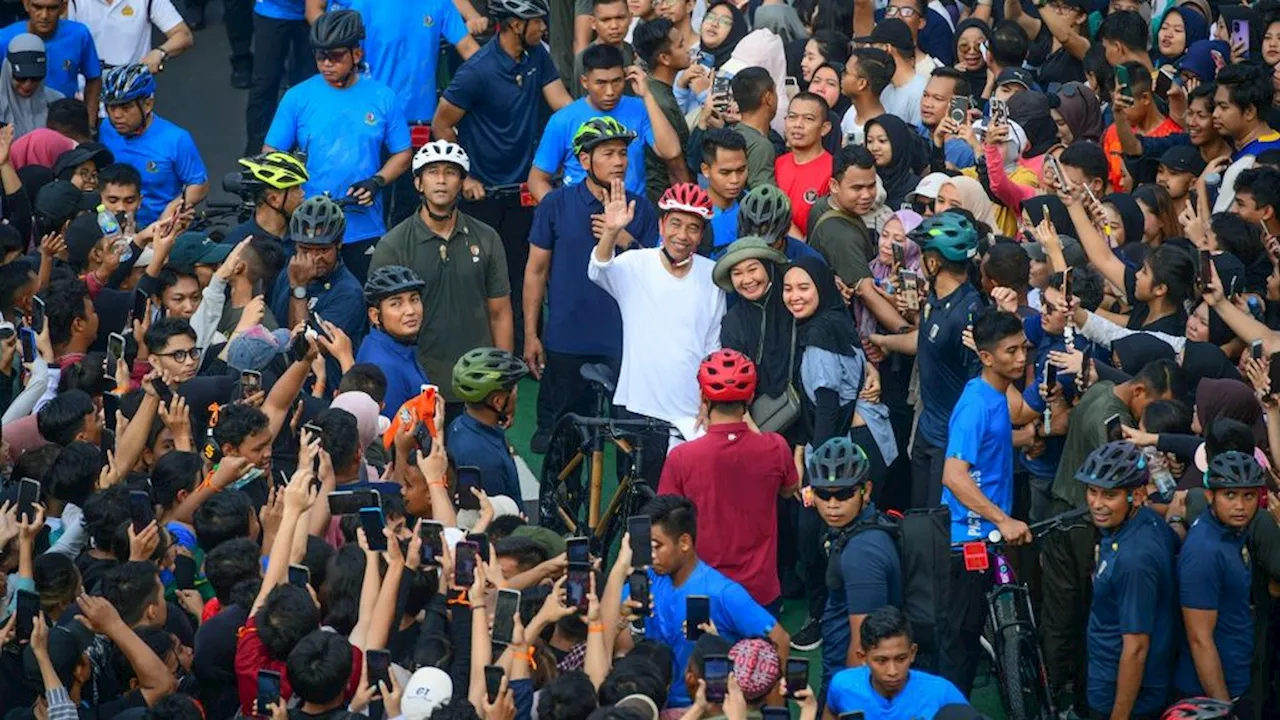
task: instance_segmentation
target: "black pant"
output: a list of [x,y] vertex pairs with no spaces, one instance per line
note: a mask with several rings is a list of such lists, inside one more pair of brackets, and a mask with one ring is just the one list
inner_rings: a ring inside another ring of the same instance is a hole
[[945,457],[945,448],[936,446],[924,438],[917,426],[911,458],[912,477],[911,498],[911,508],[933,508],[941,504],[942,474]]
[[560,417],[570,412],[586,416],[594,415],[595,409],[589,383],[579,374],[583,364],[604,363],[610,366],[616,374],[620,367],[620,359],[601,356],[586,356],[557,353],[547,351],[546,364],[540,381],[537,406],[537,426],[539,430],[552,431]]
[[[254,38],[254,54],[252,84],[246,109],[246,153],[251,155],[259,152],[277,108],[287,63],[292,63],[289,75],[290,86],[296,85],[316,73],[316,66],[309,43],[309,27],[305,20],[281,20],[253,14]],[[278,148],[285,151],[291,148]]]
[[[500,197],[487,197],[480,201],[463,203],[462,212],[488,225],[497,231],[503,242],[510,285],[510,298],[513,310],[514,340],[515,354],[523,356],[524,325],[522,304],[524,276],[529,254],[529,237],[535,208],[522,206],[518,195],[508,194]],[[544,427],[540,417],[539,428]]]
[[371,238],[366,240],[344,244],[341,251],[343,263],[361,284],[365,283],[372,257],[371,252],[373,246],[380,238]]
[[965,697],[970,696],[982,652],[980,640],[987,615],[986,595],[994,583],[994,570],[978,571],[966,571],[962,555],[952,555],[951,560],[951,581],[949,610],[950,634],[943,640],[942,655],[942,675],[953,683]]
[[[1061,693],[1070,685],[1078,699],[1082,696],[1085,688],[1086,631],[1091,602],[1092,578],[1098,531],[1091,525],[1048,534],[1040,543],[1042,569],[1041,585],[1043,594],[1041,623],[1042,641],[1050,686],[1057,695]],[[1070,509],[1065,503],[1055,502],[1050,513],[1056,514]]]
[[[656,491],[665,461],[671,436],[668,432],[641,432],[638,439],[641,444],[642,452],[638,469],[639,476],[648,482],[649,486]],[[617,419],[630,420],[642,420],[650,417],[632,412],[623,407],[616,407],[616,413]]]
[[[251,72],[253,67],[252,43],[254,34],[254,0],[223,0],[223,20],[231,51],[231,63],[233,71]],[[201,0],[200,4],[206,4],[208,0]]]

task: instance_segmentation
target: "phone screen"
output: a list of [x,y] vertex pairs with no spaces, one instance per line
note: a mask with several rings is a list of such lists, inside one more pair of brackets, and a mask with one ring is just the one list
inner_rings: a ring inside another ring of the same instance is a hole
[[34,332],[28,328],[20,328],[20,337],[24,363],[31,363],[35,361],[36,353],[36,340]]
[[367,545],[372,551],[385,551],[387,547],[387,540],[383,533],[385,526],[381,508],[362,508],[358,511],[361,526],[365,532]]
[[120,397],[113,392],[108,391],[103,393],[102,397],[104,416],[104,425],[105,429],[113,433],[116,431],[116,414],[120,408]]
[[20,520],[24,518],[29,522],[34,519],[36,511],[35,504],[40,500],[41,486],[37,480],[25,478],[20,481],[18,495],[18,516]]
[[424,563],[435,564],[436,558],[444,555],[443,525],[437,522],[431,522],[423,521],[420,531],[423,540],[421,551],[423,555],[422,559]]
[[487,699],[490,704],[495,703],[499,692],[501,688],[501,683],[504,676],[504,672],[503,668],[499,666],[487,665],[484,669]]
[[309,347],[305,337],[305,331],[294,336],[291,340],[288,353],[294,362],[301,362],[305,360]]
[[361,489],[352,491],[335,491],[328,494],[328,502],[331,515],[354,515],[359,513],[362,508],[381,508],[380,494],[375,490]]
[[1200,279],[1202,286],[1207,286],[1210,282],[1212,278],[1213,265],[1211,252],[1207,250],[1200,250],[1200,265],[1199,269]]
[[110,333],[108,337],[106,371],[109,376],[114,377],[116,372],[119,360],[124,357],[125,351],[125,340],[123,336],[117,333]]
[[135,535],[141,533],[154,519],[154,510],[150,496],[145,491],[130,491],[129,496],[129,503],[130,515]]
[[469,588],[475,581],[475,573],[477,565],[478,544],[470,541],[465,541],[456,543],[455,550],[455,584],[463,588]]
[[1120,418],[1119,414],[1114,414],[1106,419],[1105,424],[1106,432],[1106,436],[1109,442],[1123,440],[1123,435]]
[[570,567],[568,571],[565,585],[567,606],[576,608],[580,612],[587,612],[589,605],[588,595],[590,586],[590,569],[583,567]]
[[259,715],[267,716],[271,715],[270,706],[280,700],[281,692],[281,673],[267,670],[259,670],[257,678],[257,711]]
[[146,314],[149,297],[145,291],[135,289],[133,306],[131,314],[134,320],[142,321],[146,321],[145,314]]
[[1044,368],[1044,384],[1051,389],[1057,384],[1057,372],[1055,367],[1051,363],[1046,361]]
[[391,685],[389,673],[391,658],[389,650],[369,649],[366,653],[368,668],[368,683],[370,687],[378,687],[379,682],[385,683],[389,689]]
[[809,662],[805,659],[787,659],[785,677],[788,697],[794,697],[796,692],[802,690],[808,686]]
[[1114,67],[1115,82],[1117,90],[1119,93],[1128,97],[1132,97],[1130,86],[1130,79],[1128,69],[1122,65]]
[[635,570],[629,577],[629,593],[631,599],[640,604],[638,611],[641,615],[647,614],[649,610],[650,599],[649,582],[647,571],[643,570]]
[[422,456],[423,457],[430,455],[432,448],[432,437],[429,429],[425,422],[419,421],[415,427],[414,431],[415,439]]
[[519,591],[504,588],[499,590],[492,626],[492,639],[496,642],[506,645],[511,643],[514,630],[514,618],[519,609],[521,595]]
[[467,540],[477,543],[478,549],[478,557],[483,561],[488,562],[490,558],[490,547],[488,538],[485,533],[471,533],[467,535]]
[[1255,340],[1250,345],[1251,355],[1254,360],[1261,360],[1263,353],[1263,345],[1261,340]]
[[728,675],[730,667],[730,659],[723,655],[708,655],[703,658],[703,678],[705,682],[705,693],[708,703],[721,703],[727,698],[728,686]]
[[31,329],[38,334],[43,330],[45,319],[45,303],[39,296],[32,296],[32,303]]
[[471,490],[482,490],[483,486],[480,468],[473,466],[461,466],[456,469],[456,501],[458,509],[479,510],[480,505],[479,499]]
[[566,542],[566,547],[567,561],[570,567],[581,566],[587,566],[590,564],[589,543],[589,539],[584,537],[569,538]]
[[288,569],[288,584],[294,585],[304,588],[309,585],[310,579],[310,572],[309,568],[303,565],[290,565]]
[[157,377],[151,380],[152,387],[162,403],[168,403],[173,397],[173,392],[164,381]]
[[16,638],[19,643],[23,643],[29,641],[34,623],[38,616],[40,609],[40,600],[38,594],[24,590],[19,590],[17,596],[17,619]]
[[632,559],[631,564],[633,568],[643,568],[652,564],[651,518],[648,516],[641,515],[628,518],[628,531],[630,538],[630,545],[632,552]]
[[241,398],[246,399],[261,389],[262,383],[261,373],[253,370],[242,370],[240,381],[241,385]]
[[919,309],[919,295],[918,276],[913,272],[907,271],[903,273],[903,287],[904,297],[907,309],[914,311]]
[[688,640],[695,641],[705,633],[699,626],[710,622],[710,597],[703,595],[691,595],[686,597],[686,620],[685,635]]
[[185,555],[179,554],[174,557],[175,566],[174,573],[176,587],[180,590],[189,590],[194,589],[196,570],[196,564],[194,559]]

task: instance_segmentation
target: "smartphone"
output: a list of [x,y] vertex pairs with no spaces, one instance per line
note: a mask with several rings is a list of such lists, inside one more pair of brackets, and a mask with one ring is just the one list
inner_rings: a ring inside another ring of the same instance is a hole
[[241,395],[241,399],[247,399],[262,388],[262,376],[260,372],[253,370],[243,370],[240,377]]
[[1122,65],[1114,66],[1115,85],[1118,93],[1132,99],[1132,93],[1128,68]]
[[287,355],[295,362],[301,362],[305,361],[309,347],[305,337],[305,331],[293,336],[288,347]]
[[762,720],[790,720],[790,711],[785,707],[765,706],[761,708]]
[[1071,268],[1067,268],[1064,272],[1062,291],[1065,299],[1069,303],[1073,293]]
[[1207,287],[1212,280],[1213,270],[1212,255],[1210,251],[1206,250],[1199,250],[1199,276],[1202,287]]
[[310,571],[307,566],[301,565],[291,564],[288,569],[288,573],[287,580],[288,584],[297,586],[305,589],[310,584]]
[[1280,360],[1274,353],[1271,358],[1269,374],[1270,380],[1270,385],[1273,393],[1280,392],[1277,388],[1280,388]]
[[702,674],[705,685],[705,695],[708,702],[714,704],[722,703],[727,698],[728,686],[728,676],[731,666],[730,658],[725,655],[708,655],[703,657]]
[[580,612],[587,612],[589,605],[588,595],[590,588],[590,569],[586,567],[576,567],[571,564],[567,572],[565,587],[567,597],[566,606],[575,608]]
[[[479,499],[471,490],[483,490],[482,478],[480,468],[473,466],[458,466],[456,470],[456,503],[458,509],[479,510],[480,506]],[[427,443],[431,442],[428,434]]]
[[36,355],[36,338],[35,333],[28,328],[20,328],[19,331],[23,360],[24,363],[31,363],[35,361]]
[[970,98],[962,96],[954,96],[951,100],[949,105],[948,116],[955,122],[961,125],[967,124],[968,118],[968,112],[972,105]]
[[109,391],[103,393],[102,397],[104,421],[104,428],[114,433],[116,430],[116,415],[120,408],[120,397],[114,392]]
[[628,531],[630,538],[630,545],[632,552],[632,559],[631,564],[633,568],[645,568],[652,564],[651,518],[644,515],[628,517]]
[[150,381],[154,391],[162,403],[167,403],[173,399],[173,392],[165,382],[157,376]]
[[313,310],[308,310],[307,326],[321,337],[325,338],[329,342],[333,342],[333,336],[322,326],[321,319]]
[[457,586],[468,589],[475,581],[475,573],[477,566],[478,544],[470,541],[457,542],[455,549],[455,577],[454,581]]
[[179,554],[174,557],[175,568],[174,569],[175,585],[178,590],[194,590],[196,571],[196,563],[194,559],[185,555]]
[[492,641],[508,646],[512,641],[514,630],[514,621],[515,615],[519,610],[521,599],[521,592],[503,587],[499,592],[495,608],[492,626]]
[[1256,340],[1250,343],[1251,358],[1256,361],[1261,360],[1263,353],[1263,345],[1262,340]]
[[488,701],[491,705],[496,702],[504,675],[503,667],[491,665],[486,665],[484,669],[486,692]]
[[996,98],[992,98],[989,102],[989,106],[990,126],[1003,124],[1007,124],[1009,118],[1007,102]]
[[259,670],[257,677],[257,705],[256,710],[258,715],[269,717],[271,713],[270,706],[280,700],[281,694],[281,673],[268,670]]
[[1044,383],[1047,388],[1051,390],[1057,383],[1057,373],[1056,369],[1051,363],[1046,361],[1044,368]]
[[1250,30],[1249,21],[1244,19],[1237,19],[1231,21],[1230,43],[1232,47],[1239,46],[1243,46],[1244,55],[1247,57],[1250,51]]
[[391,656],[388,650],[382,649],[370,649],[366,651],[368,687],[378,688],[380,682],[385,683],[387,687],[392,687],[389,673],[391,662]]
[[784,90],[788,102],[792,99],[799,93],[800,89],[797,79],[788,75],[784,80]]
[[28,522],[35,517],[36,512],[35,505],[40,500],[41,486],[39,482],[33,479],[24,478],[19,482],[18,495],[18,518]]
[[686,597],[686,620],[685,635],[688,640],[695,641],[705,633],[699,626],[710,622],[710,597],[703,595],[691,595]]
[[697,60],[697,62],[705,67],[710,68],[714,68],[714,56],[710,53],[704,51],[699,53]]
[[1052,176],[1057,187],[1064,190],[1068,188],[1069,184],[1066,179],[1059,162],[1055,156],[1046,154],[1045,162]]
[[801,658],[788,658],[785,669],[785,679],[788,697],[795,697],[796,692],[802,690],[808,686],[809,670],[809,660]]
[[419,421],[414,430],[414,436],[422,457],[430,455],[432,448],[432,438],[428,427],[425,422]]
[[1188,190],[1188,201],[1193,212],[1199,213],[1198,196],[1198,191],[1193,188]]
[[641,615],[647,615],[650,609],[650,587],[648,574],[646,570],[635,570],[629,577],[629,594],[631,599],[640,604],[638,611]]
[[135,289],[133,307],[131,313],[132,320],[145,321],[149,297],[145,291]]
[[717,74],[712,83],[711,90],[710,90],[712,97],[717,99],[713,101],[713,108],[718,112],[724,113],[728,108],[732,99],[731,94],[731,80],[727,75],[721,74]]
[[420,533],[423,540],[421,548],[423,562],[429,564],[436,564],[436,558],[444,555],[443,525],[437,522],[423,521],[420,527]]
[[490,546],[486,533],[471,533],[467,535],[467,540],[476,543],[478,555],[481,560],[488,562],[490,558]]
[[566,540],[566,547],[567,559],[569,567],[586,567],[590,565],[589,539],[585,537],[574,537]]
[[903,248],[904,247],[895,242],[891,242],[891,248],[893,264],[898,267],[902,267],[905,263],[905,257]]
[[1123,436],[1119,414],[1113,414],[1105,420],[1106,435],[1108,442],[1122,440]]
[[29,642],[34,624],[37,620],[40,609],[40,599],[37,593],[24,590],[17,590],[17,616],[16,639],[19,643]]
[[381,502],[380,494],[377,490],[369,489],[360,489],[348,491],[335,491],[328,494],[328,502],[330,514],[334,516],[358,514],[362,508],[381,508]]
[[141,533],[154,519],[154,508],[149,493],[142,491],[130,491],[129,496],[129,507],[132,524],[135,535]]
[[387,541],[383,532],[385,525],[381,507],[366,507],[358,510],[360,525],[364,530],[368,547],[374,551],[387,551]]
[[908,271],[903,271],[903,287],[904,297],[907,309],[913,311],[918,311],[920,306],[919,283],[919,279],[915,272]]
[[30,326],[33,331],[38,334],[43,331],[45,319],[45,302],[38,296],[33,296],[31,301],[32,303],[32,309]]
[[109,333],[107,344],[106,365],[106,371],[109,376],[114,377],[118,366],[118,361],[124,357],[125,351],[125,338],[120,333]]

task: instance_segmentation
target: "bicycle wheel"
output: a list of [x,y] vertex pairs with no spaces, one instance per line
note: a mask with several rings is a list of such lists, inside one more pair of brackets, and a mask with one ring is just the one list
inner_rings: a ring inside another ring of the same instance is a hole
[[539,497],[539,524],[561,534],[585,534],[588,520],[589,488],[584,481],[584,467],[590,464],[580,455],[584,449],[582,436],[578,428],[566,418],[562,418],[555,427],[542,466]]
[[1008,720],[1049,720],[1049,707],[1043,666],[1034,637],[1025,633],[1022,628],[1006,628],[1003,633],[1000,651],[1001,659],[999,673],[1002,694],[1006,702]]

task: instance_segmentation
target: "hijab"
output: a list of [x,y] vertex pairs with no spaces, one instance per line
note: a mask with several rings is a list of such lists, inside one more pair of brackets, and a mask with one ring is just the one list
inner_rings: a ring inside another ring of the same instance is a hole
[[1200,380],[1208,378],[1241,380],[1238,369],[1218,346],[1210,342],[1187,341],[1184,347],[1181,365],[1186,384],[1195,391]]
[[[1195,9],[1185,6],[1169,7],[1157,24],[1156,33],[1151,37],[1152,47],[1152,52],[1156,57],[1157,62],[1174,63],[1187,54],[1193,43],[1200,40],[1205,40],[1209,38],[1209,26],[1204,16]],[[1158,38],[1159,30],[1170,15],[1176,13],[1182,17],[1185,30],[1185,41],[1183,55],[1171,57],[1160,54]]]
[[818,306],[813,315],[803,320],[797,318],[797,348],[815,347],[845,356],[851,356],[862,345],[851,316],[836,285],[834,274],[823,259],[811,256],[797,258],[789,267],[802,269],[812,278],[818,294]]
[[700,49],[710,54],[714,60],[713,67],[718,70],[728,61],[737,45],[749,32],[748,25],[744,13],[728,0],[717,2],[708,3],[707,11],[719,6],[724,6],[730,11],[732,19],[732,25],[725,40],[718,47],[712,48],[701,45]]
[[1103,197],[1101,201],[1105,204],[1109,203],[1115,207],[1120,217],[1121,223],[1125,236],[1125,245],[1134,244],[1142,244],[1143,230],[1145,223],[1142,211],[1136,200],[1130,195],[1126,193],[1113,193]]
[[1192,43],[1177,65],[1180,72],[1188,72],[1194,75],[1202,82],[1212,82],[1216,77],[1216,67],[1212,58],[1211,51],[1217,50],[1225,60],[1230,57],[1230,47],[1226,42],[1218,40],[1208,40],[1202,39]]
[[[961,36],[967,29],[976,28],[982,32],[984,37],[989,42],[991,31],[990,26],[982,20],[971,18],[963,21],[956,25],[953,37],[953,56],[959,61],[960,54],[958,48],[958,43]],[[988,80],[986,66],[976,70],[958,70],[968,82],[970,90],[970,94],[975,96],[980,95]]]
[[872,125],[878,125],[884,130],[892,150],[892,160],[889,166],[884,168],[877,167],[876,171],[884,185],[886,196],[886,203],[889,208],[899,208],[909,193],[914,191],[920,179],[919,168],[921,164],[919,135],[915,132],[901,119],[893,115],[885,114],[866,122],[868,132]]
[[1079,237],[1068,210],[1058,197],[1050,195],[1039,195],[1022,202],[1021,207],[1026,211],[1034,226],[1038,225],[1047,214],[1056,232],[1060,235],[1066,235],[1072,237]]
[[1110,344],[1114,356],[1119,362],[1118,368],[1131,377],[1136,375],[1147,365],[1153,361],[1167,359],[1172,360],[1176,358],[1175,350],[1167,343],[1153,335],[1146,333],[1138,332],[1115,340]]
[[1072,81],[1063,85],[1057,93],[1058,102],[1057,109],[1070,129],[1073,137],[1073,141],[1086,140],[1098,142],[1104,130],[1100,102],[1097,96],[1086,84]]
[[722,321],[722,337],[741,338],[743,347],[732,348],[741,351],[756,362],[758,377],[757,394],[775,396],[784,392],[802,355],[797,334],[796,356],[791,357],[791,344],[795,318],[782,303],[782,278],[786,267],[761,259],[769,276],[770,285],[764,296],[756,301],[748,301],[741,298],[728,309]]
[[1219,379],[1206,377],[1200,380],[1195,390],[1195,407],[1201,428],[1208,428],[1213,421],[1224,417],[1244,423],[1252,428],[1256,445],[1263,448],[1267,447],[1267,434],[1263,419],[1263,410],[1252,388],[1238,379]]
[[953,185],[961,195],[962,207],[970,212],[976,221],[983,223],[994,230],[999,227],[995,217],[994,206],[981,184],[975,179],[965,176],[957,176],[949,179],[944,185]]
[[1051,115],[1049,97],[1045,93],[1030,90],[1019,93],[1007,101],[1009,118],[1021,125],[1028,139],[1029,148],[1022,154],[1027,157],[1037,157],[1058,143],[1057,126]]
[[52,168],[58,156],[76,146],[76,142],[56,131],[46,128],[38,128],[14,140],[11,149],[11,157],[15,170],[19,170],[28,165],[36,165]]

